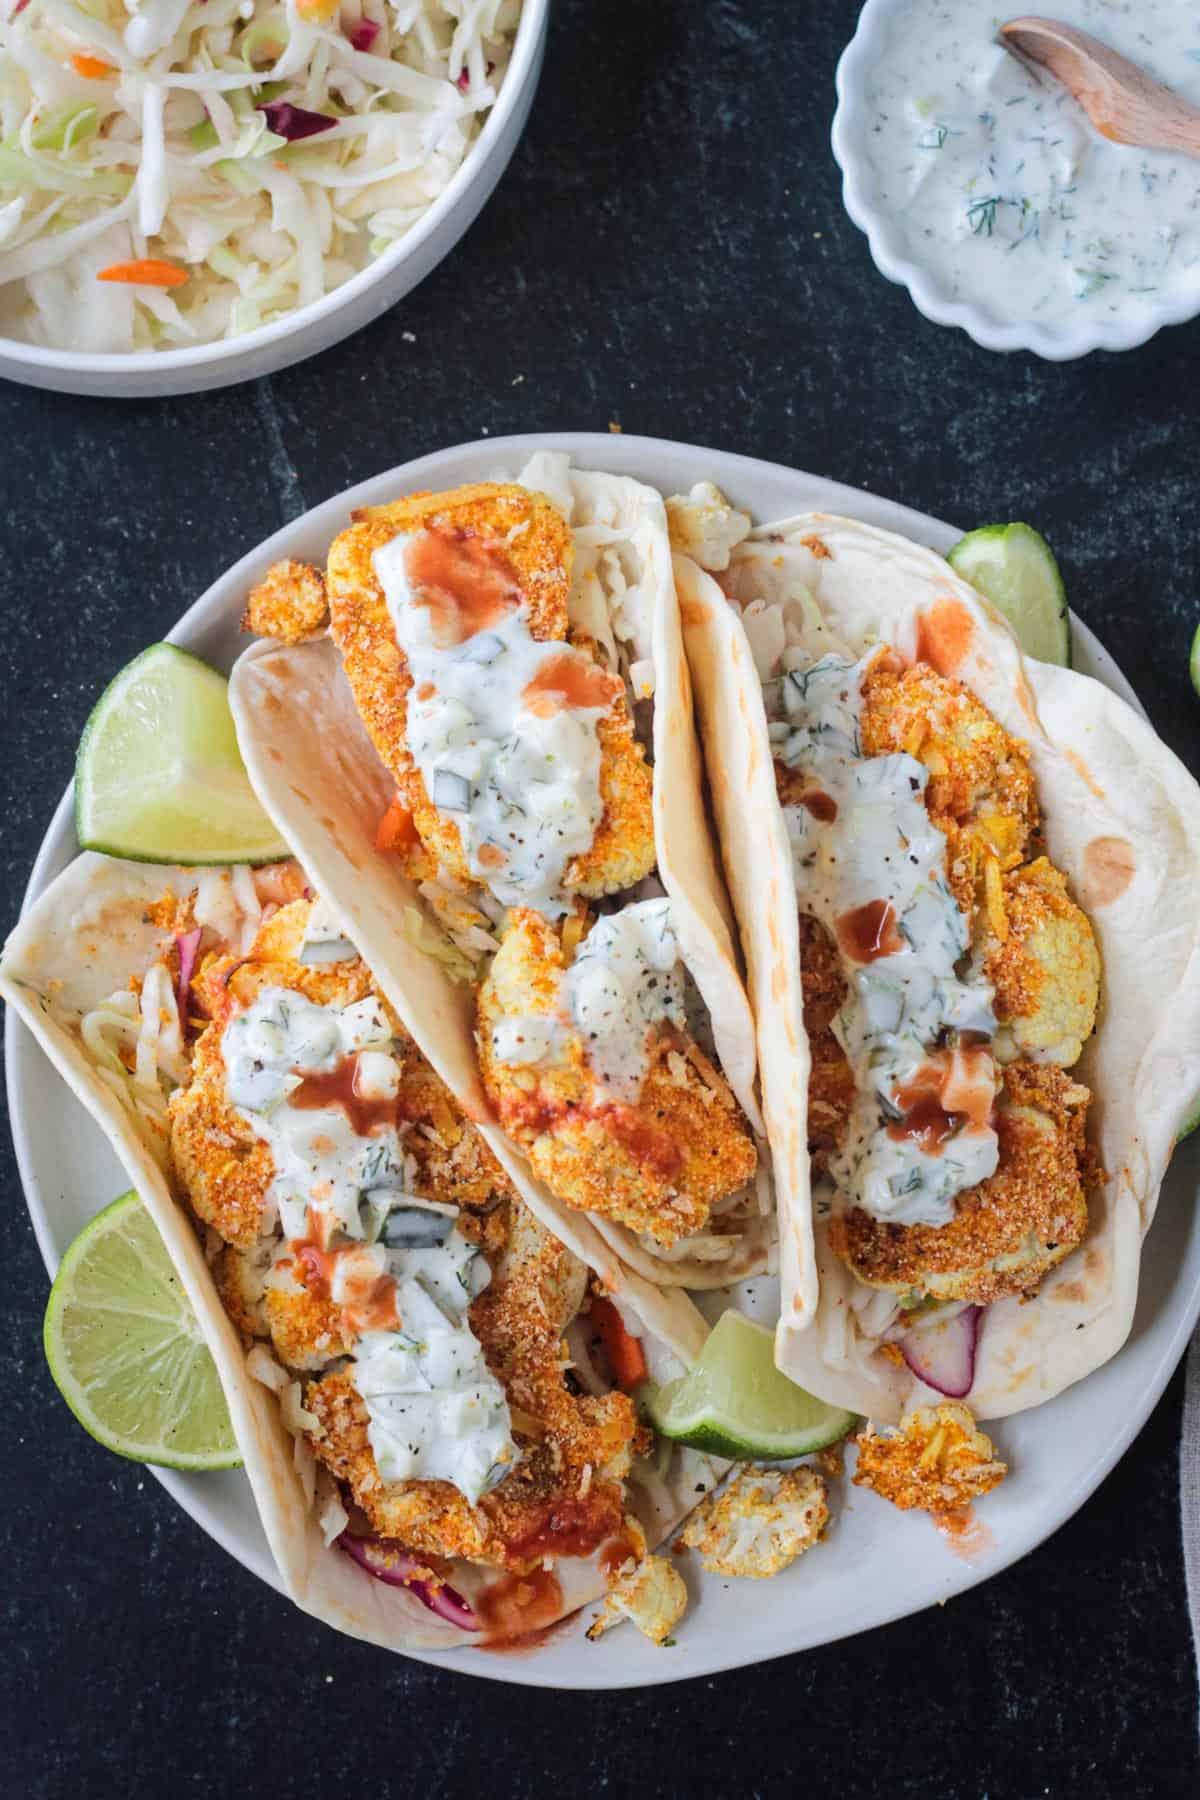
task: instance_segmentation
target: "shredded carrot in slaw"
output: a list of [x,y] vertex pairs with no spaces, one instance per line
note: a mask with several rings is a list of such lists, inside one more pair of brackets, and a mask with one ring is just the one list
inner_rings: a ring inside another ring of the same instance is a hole
[[70,59],[73,69],[82,77],[95,80],[102,79],[114,73],[113,66],[99,58],[83,52],[72,54]]
[[111,265],[99,271],[96,278],[101,281],[146,285],[165,288],[180,286],[188,280],[187,271],[176,264],[162,259],[145,258]]

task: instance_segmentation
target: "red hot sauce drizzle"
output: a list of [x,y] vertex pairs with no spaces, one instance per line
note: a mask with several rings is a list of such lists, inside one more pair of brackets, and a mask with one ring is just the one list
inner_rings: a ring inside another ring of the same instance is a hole
[[836,921],[836,935],[844,954],[853,961],[864,965],[902,951],[905,943],[897,928],[895,911],[891,901],[876,899],[842,914]]
[[838,807],[835,799],[818,788],[804,793],[800,799],[800,803],[818,823],[829,824],[835,822],[838,816]]
[[982,1132],[992,1127],[995,1094],[993,1066],[989,1049],[973,1043],[950,1051],[937,1052],[924,1064],[911,1081],[895,1089],[894,1100],[905,1116],[889,1125],[888,1133],[895,1141],[913,1140],[926,1155],[941,1156],[946,1143],[963,1131]]
[[464,528],[430,525],[412,537],[405,554],[405,568],[417,604],[427,607],[431,613],[434,638],[439,648],[452,648],[495,626],[524,603],[518,575],[500,542],[476,535]]
[[343,1058],[332,1071],[303,1074],[300,1085],[288,1097],[289,1105],[301,1110],[316,1110],[335,1107],[342,1107],[353,1131],[360,1137],[375,1137],[388,1128],[407,1121],[410,1115],[400,1094],[386,1097],[363,1095],[358,1088],[358,1054],[353,1053]]

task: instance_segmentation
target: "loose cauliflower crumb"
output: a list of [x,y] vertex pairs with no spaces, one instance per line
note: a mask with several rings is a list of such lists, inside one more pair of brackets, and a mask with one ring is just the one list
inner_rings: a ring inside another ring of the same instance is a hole
[[696,483],[688,495],[676,495],[667,499],[666,506],[671,544],[674,550],[690,557],[704,569],[720,573],[729,567],[732,550],[747,536],[751,528],[751,517],[734,509],[719,489],[711,482]]
[[330,620],[323,575],[316,567],[297,561],[282,561],[271,566],[263,580],[249,594],[242,627],[246,631],[291,645],[302,642],[323,630]]
[[687,1522],[681,1541],[699,1551],[705,1569],[721,1575],[762,1578],[777,1574],[821,1539],[829,1519],[825,1480],[811,1468],[803,1465],[790,1470],[748,1465],[718,1495],[706,1498]]
[[646,1557],[608,1593],[602,1611],[587,1630],[588,1639],[594,1641],[616,1624],[628,1618],[654,1643],[661,1646],[670,1642],[672,1632],[684,1615],[687,1605],[687,1589],[677,1570],[666,1558],[651,1555]]
[[965,1506],[997,1486],[1007,1474],[1007,1465],[996,1459],[992,1443],[977,1427],[967,1407],[949,1402],[933,1408],[921,1407],[903,1417],[895,1432],[877,1433],[868,1426],[858,1437],[858,1464],[853,1479],[856,1485],[868,1487],[901,1509],[921,1508],[938,1515]]

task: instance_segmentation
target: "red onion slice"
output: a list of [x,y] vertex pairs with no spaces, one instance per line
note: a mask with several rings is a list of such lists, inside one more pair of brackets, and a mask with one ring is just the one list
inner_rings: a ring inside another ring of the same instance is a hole
[[287,101],[271,101],[264,103],[258,108],[265,116],[271,131],[291,142],[301,140],[333,128],[339,122],[333,117],[298,107]]
[[978,1338],[983,1307],[970,1305],[948,1318],[941,1318],[913,1328],[895,1341],[910,1371],[930,1387],[950,1398],[963,1398],[973,1386]]
[[189,932],[175,934],[180,964],[176,994],[181,1025],[185,1028],[189,1012],[189,993],[202,935],[202,928],[198,927]]
[[447,1584],[431,1581],[421,1572],[425,1566],[406,1552],[388,1545],[386,1540],[375,1537],[357,1537],[345,1530],[336,1541],[341,1549],[372,1577],[388,1585],[407,1588],[431,1611],[450,1624],[467,1631],[482,1631],[482,1622],[463,1597]]
[[[470,91],[471,81],[469,71],[464,67],[457,78],[455,84],[459,91],[464,94]],[[495,66],[494,62],[488,61],[486,65],[485,80],[493,73]]]
[[363,18],[347,32],[352,47],[361,52],[369,52],[381,28],[376,22]]

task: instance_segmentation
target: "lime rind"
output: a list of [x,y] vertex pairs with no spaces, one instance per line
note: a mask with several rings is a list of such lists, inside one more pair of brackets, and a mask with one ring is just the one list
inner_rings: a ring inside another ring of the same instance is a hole
[[43,1332],[44,1350],[53,1380],[78,1422],[104,1447],[130,1460],[183,1470],[206,1471],[241,1466],[241,1459],[216,1367],[157,1229],[133,1190],[106,1206],[75,1238],[63,1258],[47,1304]]
[[1070,620],[1066,594],[1058,564],[1045,538],[1027,523],[1017,522],[980,527],[964,536],[946,557],[954,571],[978,590],[1010,624],[1024,652],[1036,660],[1065,667],[1071,664]]
[[1192,640],[1189,661],[1189,668],[1192,684],[1196,692],[1200,695],[1200,625],[1198,625]]
[[1200,1127],[1200,1097],[1196,1098],[1185,1117],[1178,1131],[1176,1141],[1180,1142],[1189,1136]]
[[272,862],[290,854],[255,796],[241,758],[224,676],[196,656],[173,645],[156,643],[126,665],[107,686],[86,723],[77,754],[75,800],[77,838],[82,848],[141,862],[204,865]]
[[692,1448],[732,1460],[784,1460],[806,1455],[841,1440],[857,1422],[856,1415],[827,1404],[792,1382],[774,1366],[774,1333],[732,1310],[723,1314],[707,1341],[698,1361],[688,1373],[646,1394],[643,1405],[659,1434]]

